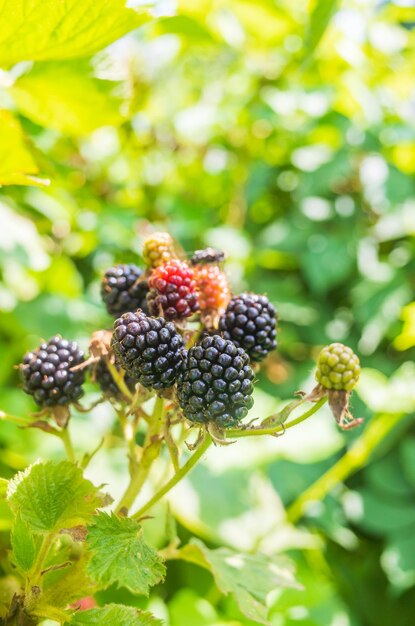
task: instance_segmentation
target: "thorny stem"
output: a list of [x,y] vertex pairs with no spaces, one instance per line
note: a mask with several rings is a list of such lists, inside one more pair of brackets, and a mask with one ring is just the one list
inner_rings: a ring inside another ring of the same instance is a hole
[[376,448],[402,418],[404,415],[396,415],[384,414],[371,422],[361,436],[355,442],[342,458],[298,497],[296,501],[287,509],[287,519],[292,523],[296,523],[302,516],[311,502],[319,501],[323,500],[333,487],[348,478],[352,473],[365,465]]
[[152,507],[156,503],[187,475],[200,459],[212,443],[212,439],[208,433],[206,433],[204,440],[189,459],[160,490],[155,493],[151,499],[132,516],[134,519],[138,519],[142,517],[144,513]]
[[76,462],[76,460],[68,426],[66,426],[59,434],[59,436],[63,442],[68,460],[74,463]]
[[164,399],[157,396],[155,402],[154,410],[149,423],[141,458],[138,464],[133,462],[131,470],[131,479],[115,511],[119,512],[124,509],[130,509],[138,495],[148,475],[152,465],[159,453],[162,441],[160,434],[163,427]]
[[280,432],[282,432],[304,421],[319,410],[327,401],[327,397],[324,397],[312,406],[309,410],[287,423],[280,423],[274,426],[267,428],[231,429],[226,432],[227,438],[235,438],[256,436],[265,435],[275,435]]

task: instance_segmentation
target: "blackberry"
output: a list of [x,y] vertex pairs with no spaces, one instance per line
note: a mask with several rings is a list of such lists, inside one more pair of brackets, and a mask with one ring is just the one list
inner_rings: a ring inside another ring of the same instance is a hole
[[230,300],[230,292],[226,276],[217,265],[208,265],[206,266],[199,266],[195,268],[195,278],[199,293],[199,302],[200,310],[207,313],[215,313],[222,314],[226,308]]
[[150,290],[147,296],[147,301],[150,314],[155,315],[161,314],[169,320],[186,318],[199,309],[198,294],[193,270],[184,262],[177,260],[172,260],[153,270],[149,278],[149,284]]
[[317,364],[316,377],[317,382],[321,384],[326,390],[338,390],[351,391],[357,383],[360,375],[360,364],[359,359],[352,349],[340,343],[332,343],[324,348],[320,353]]
[[47,342],[43,343],[35,350],[26,354],[20,368],[22,377],[24,382],[23,389],[27,394],[32,395],[39,406],[44,408],[67,405],[78,400],[83,394],[82,385],[85,379],[85,370],[81,368],[73,371],[72,368],[84,362],[84,353],[80,351],[76,342],[71,342],[56,335]]
[[208,247],[208,248],[201,250],[197,250],[190,259],[190,264],[194,266],[199,265],[213,264],[217,264],[224,261],[226,257],[225,253],[221,250],[216,249]]
[[[102,357],[93,365],[92,375],[93,379],[99,386],[105,396],[117,400],[125,400],[124,396],[115,382],[107,365],[107,359]],[[124,378],[124,382],[131,393],[133,393],[137,380],[131,376],[125,375]],[[119,372],[121,368],[119,365],[114,365]]]
[[101,295],[109,314],[117,316],[129,311],[134,311],[140,308],[146,312],[147,311],[146,296],[149,289],[147,281],[143,279],[143,270],[133,264],[119,264],[107,270],[101,284]]
[[173,385],[182,366],[184,354],[184,342],[174,325],[163,318],[150,317],[139,311],[135,313],[125,313],[115,321],[113,334],[111,343],[117,359],[128,375],[134,377],[144,386],[148,388],[161,389],[167,388]]
[[189,349],[183,368],[178,377],[177,388],[177,394],[180,405],[186,418],[193,422],[206,423],[210,421],[214,422],[221,427],[230,427],[235,425],[247,415],[248,411],[253,405],[252,391],[254,374],[249,364],[249,356],[231,341],[216,335],[211,337],[205,337],[201,343]]
[[174,248],[174,242],[171,236],[165,232],[158,232],[150,234],[144,241],[143,246],[143,257],[147,265],[153,268],[158,267],[171,260],[176,258],[176,254]]
[[223,337],[232,340],[246,351],[252,360],[258,362],[265,358],[269,352],[275,349],[277,345],[276,338],[276,311],[266,296],[245,293],[238,296],[233,297],[219,323],[219,328]]

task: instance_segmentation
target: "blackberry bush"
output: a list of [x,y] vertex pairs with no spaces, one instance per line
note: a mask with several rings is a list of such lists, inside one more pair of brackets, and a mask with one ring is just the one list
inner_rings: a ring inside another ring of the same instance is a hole
[[84,354],[78,347],[77,343],[69,341],[58,335],[53,337],[47,342],[43,343],[35,350],[26,354],[20,368],[23,381],[23,390],[28,394],[33,396],[37,404],[43,408],[67,405],[78,400],[83,394],[82,385],[85,379],[85,371],[81,369],[72,370],[76,366],[81,365],[84,361]]
[[277,345],[276,338],[276,316],[275,309],[266,296],[244,293],[232,298],[224,314],[220,319],[219,328],[224,338],[230,339],[245,350],[253,361],[259,362],[267,356],[269,352],[275,349]]
[[163,315],[166,319],[173,320],[179,320],[190,316],[197,311],[199,306],[197,289],[194,272],[184,261],[172,260],[157,268],[152,272],[149,278],[149,284],[150,290],[147,296],[148,307],[151,315]]
[[249,364],[249,357],[242,349],[237,347],[232,341],[217,336],[205,337],[201,343],[189,349],[183,368],[178,377],[177,392],[178,399],[181,409],[188,420],[201,423],[215,422],[221,427],[228,427],[237,425],[239,421],[247,415],[248,411],[253,405],[252,395],[254,374]]
[[101,285],[101,295],[109,314],[114,316],[118,316],[129,311],[134,311],[140,308],[146,312],[147,308],[146,297],[149,289],[147,281],[144,278],[143,270],[133,264],[119,264],[107,270],[103,278]]
[[150,317],[141,312],[125,314],[115,321],[112,344],[116,357],[129,376],[135,377],[144,387],[152,388],[157,390],[169,388],[173,385],[182,366],[184,354],[184,342],[174,325],[163,318]]

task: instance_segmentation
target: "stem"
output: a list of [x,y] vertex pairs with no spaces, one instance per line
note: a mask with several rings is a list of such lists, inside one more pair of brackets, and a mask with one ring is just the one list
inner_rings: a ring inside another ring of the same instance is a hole
[[152,465],[159,453],[162,442],[162,438],[160,436],[160,432],[163,426],[164,400],[157,395],[153,412],[148,428],[141,458],[139,464],[133,463],[131,470],[131,479],[116,509],[118,513],[123,509],[130,509],[138,495],[148,475]]
[[153,496],[153,497],[131,517],[138,519],[167,493],[188,474],[197,463],[212,443],[211,437],[206,433],[205,439],[193,454],[177,473],[157,492]]
[[64,445],[66,453],[68,460],[74,463],[76,462],[76,460],[72,442],[69,431],[68,426],[66,426],[60,433],[60,437]]
[[26,599],[25,603],[28,608],[35,602],[34,598],[32,596],[31,591],[33,587],[37,586],[40,580],[44,562],[54,539],[54,533],[48,533],[44,538],[35,562],[29,575],[26,581],[25,594]]
[[284,432],[288,429],[304,421],[319,410],[327,401],[327,396],[326,396],[313,405],[310,409],[296,418],[285,424],[281,423],[269,428],[261,428],[239,429],[231,429],[226,432],[228,438],[235,438],[266,435],[274,435],[280,432]]
[[20,417],[5,413],[6,412],[0,411],[0,420],[3,420],[8,421],[17,425],[26,427],[30,425],[30,420]]
[[393,415],[387,414],[373,420],[364,432],[338,462],[333,466],[313,484],[301,494],[293,504],[287,509],[287,517],[290,522],[295,523],[300,519],[311,501],[319,501],[324,499],[334,486],[348,478],[352,473],[365,465],[369,459],[373,451],[401,419],[403,415]]
[[116,366],[108,359],[106,362],[107,367],[114,381],[118,387],[121,393],[131,402],[133,398],[133,396],[125,383],[123,374],[117,370]]

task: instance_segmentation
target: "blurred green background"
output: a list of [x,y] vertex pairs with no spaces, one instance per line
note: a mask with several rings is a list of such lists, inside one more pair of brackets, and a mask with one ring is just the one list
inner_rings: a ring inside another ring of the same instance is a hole
[[[189,481],[175,490],[171,503],[183,538],[193,532],[214,545],[291,554],[305,591],[286,591],[271,599],[271,624],[279,626],[413,626],[415,609],[415,349],[415,9],[412,1],[362,0],[307,2],[303,0],[159,0],[138,29],[102,48],[135,25],[121,27],[96,46],[69,56],[49,46],[26,57],[4,25],[0,29],[0,197],[0,409],[23,416],[36,408],[20,390],[16,366],[24,352],[58,332],[87,346],[89,333],[112,324],[99,299],[100,276],[114,262],[140,261],[141,238],[153,228],[170,230],[187,253],[208,244],[228,250],[227,269],[235,292],[245,289],[267,293],[279,312],[279,348],[262,369],[251,416],[265,417],[298,389],[312,390],[314,360],[323,344],[341,340],[359,353],[364,370],[351,406],[355,415],[365,417],[364,427],[346,434],[339,431],[327,410],[278,439],[239,442],[233,446],[211,450]],[[170,565],[167,583],[149,599],[149,607],[171,626],[248,625],[231,600],[220,598],[210,576],[183,563]],[[312,506],[294,526],[284,520],[284,509],[339,459],[375,418],[389,416],[398,423],[375,449],[370,461]],[[90,465],[89,476],[98,483],[107,482],[114,497],[126,486],[126,459],[111,407],[101,406],[72,420],[77,449],[91,450],[110,427],[114,437]],[[39,457],[62,457],[58,441],[0,420],[0,476],[9,477]],[[1,507],[1,562],[7,546],[8,513]],[[113,589],[100,595],[102,601],[126,601],[126,593]],[[162,522],[153,524],[154,541],[160,541]],[[91,385],[85,403],[97,397]],[[143,603],[131,596],[128,603]]]

